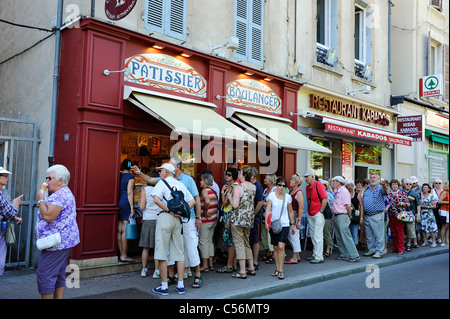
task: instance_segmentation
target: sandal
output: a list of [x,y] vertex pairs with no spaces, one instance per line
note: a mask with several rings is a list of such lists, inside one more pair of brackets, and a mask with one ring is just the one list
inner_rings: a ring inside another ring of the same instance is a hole
[[221,273],[232,273],[233,271],[233,267],[230,267],[225,266],[221,267],[217,269],[216,268],[216,272]]
[[255,276],[256,275],[256,271],[254,270],[247,270],[246,273],[250,275]]
[[259,261],[267,261],[268,259],[272,257],[272,255],[268,256],[269,255],[266,255],[262,257],[259,257]]
[[275,262],[276,261],[272,258],[274,257],[270,257],[264,262],[267,264],[274,264]]
[[296,264],[299,262],[297,261],[292,261],[292,259],[290,259],[286,261],[285,260],[284,264]]
[[283,272],[279,272],[278,275],[278,279],[282,280],[286,277],[284,277],[284,273]]
[[406,245],[406,251],[410,252],[412,249],[411,250],[411,245]]
[[323,255],[325,258],[329,257],[331,254],[328,252],[324,252]]
[[202,285],[202,277],[200,276],[195,276],[194,281],[192,285],[192,288],[200,288]]
[[279,275],[280,272],[277,270],[275,270],[271,275],[271,276],[275,276],[274,277]]
[[236,273],[231,276],[234,278],[241,279],[245,279],[247,278],[247,274],[246,273],[242,274],[239,272]]
[[204,268],[199,270],[201,271],[199,272],[209,272],[210,269],[208,268]]

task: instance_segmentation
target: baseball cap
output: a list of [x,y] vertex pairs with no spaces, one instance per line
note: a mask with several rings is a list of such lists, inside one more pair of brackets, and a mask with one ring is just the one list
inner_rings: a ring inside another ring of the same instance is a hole
[[13,174],[2,167],[0,165],[0,174]]
[[172,173],[173,174],[175,174],[176,171],[174,166],[170,163],[166,163],[159,167],[156,167],[156,169],[165,169]]
[[313,175],[314,176],[315,175],[313,171],[308,169],[309,170],[306,170],[303,176],[306,177],[306,176]]
[[412,182],[413,183],[418,183],[418,180],[416,176],[411,176],[410,179]]
[[331,180],[336,180],[343,184],[345,184],[345,180],[344,177],[340,176],[336,176]]

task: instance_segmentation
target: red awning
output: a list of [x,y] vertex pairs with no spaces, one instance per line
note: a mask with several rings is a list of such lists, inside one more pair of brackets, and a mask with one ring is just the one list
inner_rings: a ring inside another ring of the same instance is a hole
[[353,136],[373,140],[380,142],[397,144],[399,145],[412,146],[413,139],[409,137],[400,135],[392,131],[384,130],[374,127],[351,123],[334,119],[323,117],[323,121],[321,122],[325,124],[325,130],[331,132]]

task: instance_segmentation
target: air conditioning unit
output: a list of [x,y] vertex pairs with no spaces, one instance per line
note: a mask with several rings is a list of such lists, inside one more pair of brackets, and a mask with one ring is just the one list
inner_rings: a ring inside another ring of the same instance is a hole
[[355,59],[355,75],[366,80],[371,81],[372,76],[371,65],[372,64],[367,64],[359,60]]

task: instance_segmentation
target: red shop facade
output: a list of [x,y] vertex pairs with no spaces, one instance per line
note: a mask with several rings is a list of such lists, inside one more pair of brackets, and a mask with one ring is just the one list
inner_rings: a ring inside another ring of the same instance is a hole
[[[222,125],[224,120],[232,126],[250,125],[244,120],[252,117],[288,126],[296,132],[297,124],[296,115],[288,115],[297,111],[297,94],[300,84],[239,65],[217,57],[153,39],[147,36],[92,19],[82,19],[80,27],[64,31],[62,38],[55,151],[55,163],[63,164],[70,170],[72,177],[69,185],[76,198],[81,243],[72,250],[71,260],[82,260],[117,257],[117,229],[120,170],[121,160],[129,157],[141,167],[153,168],[169,159],[171,148],[177,141],[169,139],[178,121],[200,117],[206,112],[211,116],[211,126]],[[232,156],[239,165],[247,164],[261,168],[261,163],[251,163],[246,152],[249,143],[245,143],[243,153],[235,149],[224,150],[226,136],[222,135],[222,139],[216,137],[199,141],[202,151],[209,143],[222,150],[219,160],[210,161],[211,153],[206,152],[200,161],[188,158],[184,167],[196,180],[202,169],[210,168],[217,183],[223,186],[225,166]],[[277,164],[273,172],[287,178],[296,173],[297,149],[279,141],[288,137],[278,136],[273,139],[265,135],[264,144],[277,146]],[[248,96],[257,91],[265,95],[257,101]],[[164,72],[166,81],[158,82],[162,77],[162,73],[157,73],[155,65],[161,66],[159,72]],[[176,76],[184,69],[186,77]],[[252,136],[261,144],[258,134]],[[260,174],[261,183],[264,176]]]

